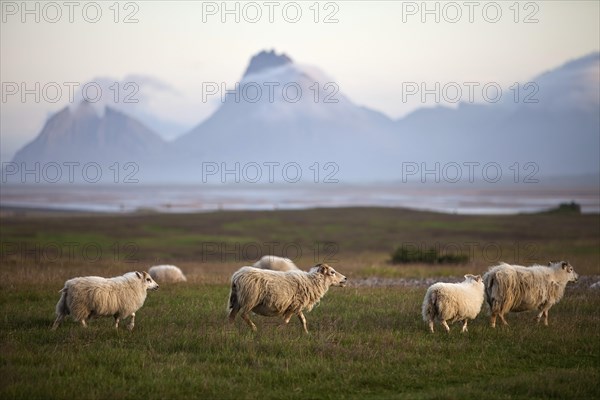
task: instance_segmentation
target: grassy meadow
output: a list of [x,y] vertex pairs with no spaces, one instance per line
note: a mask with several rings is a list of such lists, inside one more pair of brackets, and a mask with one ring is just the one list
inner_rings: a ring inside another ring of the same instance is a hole
[[[143,214],[111,215],[32,212],[4,212],[0,217],[0,399],[123,399],[127,398],[274,399],[286,398],[527,399],[600,398],[600,290],[589,289],[589,284],[600,280],[600,216],[565,213],[505,216],[464,216],[379,208],[255,212],[220,212],[201,214]],[[463,335],[457,323],[448,336],[439,325],[431,335],[419,313],[427,283],[431,280],[456,280],[465,273],[482,273],[498,260],[523,264],[546,263],[550,260],[569,260],[583,279],[567,287],[565,298],[550,310],[550,327],[534,324],[532,312],[508,315],[509,327],[489,328],[485,309]],[[255,335],[239,318],[232,327],[225,322],[229,276],[242,265],[251,264],[260,254],[288,255],[303,269],[323,260],[351,279],[348,288],[332,288],[317,308],[306,314],[310,335],[305,335],[297,318],[284,327],[278,318],[252,317],[259,329]],[[112,329],[112,318],[93,319],[85,330],[68,318],[57,331],[49,331],[64,280],[81,275],[115,276],[131,270],[142,270],[159,263],[177,264],[188,275],[188,282],[176,285],[163,284],[158,292],[151,292],[137,315],[134,332]],[[390,265],[390,253],[399,246],[470,255],[465,265]]]

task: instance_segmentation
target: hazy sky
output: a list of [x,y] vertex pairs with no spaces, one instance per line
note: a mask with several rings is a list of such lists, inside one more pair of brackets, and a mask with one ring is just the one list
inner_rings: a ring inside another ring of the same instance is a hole
[[[118,3],[118,12],[114,2],[76,2],[72,9],[62,3],[25,2],[30,14],[23,11],[22,2],[3,2],[0,37],[2,96],[0,157],[8,162],[15,151],[38,134],[47,116],[70,103],[67,82],[85,83],[100,78],[106,78],[124,83],[134,81],[140,85],[138,108],[170,123],[182,132],[204,120],[219,104],[214,101],[202,102],[202,82],[226,82],[231,88],[241,77],[251,56],[265,48],[287,53],[295,62],[317,66],[334,80],[351,100],[397,118],[423,105],[420,100],[403,101],[401,93],[405,82],[458,82],[496,82],[506,88],[515,82],[526,82],[538,74],[570,60],[599,50],[599,1],[581,1],[493,2],[426,2],[428,13],[423,12],[423,2],[379,1],[297,2],[227,2],[226,7],[233,13],[225,14],[221,2],[193,2],[139,1]],[[38,103],[31,93],[22,102],[20,93],[7,93],[23,82],[32,89],[38,81],[41,88],[53,82],[64,88],[62,95],[54,103],[54,92],[42,93]]]

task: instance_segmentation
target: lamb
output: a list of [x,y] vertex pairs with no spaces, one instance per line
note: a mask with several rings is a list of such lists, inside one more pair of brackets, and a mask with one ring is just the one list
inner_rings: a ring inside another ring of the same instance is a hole
[[172,283],[183,282],[187,281],[187,279],[181,270],[177,267],[173,265],[159,265],[149,268],[148,272],[152,278],[156,281],[163,283]]
[[289,258],[284,258],[276,256],[269,255],[264,256],[253,265],[253,267],[263,269],[278,271],[287,271],[300,270]]
[[308,332],[306,319],[302,310],[310,311],[326,293],[331,286],[345,287],[348,279],[327,264],[318,264],[308,272],[300,271],[289,271],[285,272],[265,270],[247,266],[243,267],[232,275],[228,307],[230,324],[240,312],[242,318],[250,327],[253,331],[257,330],[256,326],[250,319],[248,315],[251,311],[257,314],[265,316],[282,316],[286,325],[294,313],[298,316],[306,333]]
[[422,315],[425,322],[428,323],[430,331],[434,333],[434,322],[437,318],[449,334],[450,329],[447,323],[448,319],[452,322],[459,321],[463,321],[462,332],[468,332],[467,324],[469,319],[474,319],[480,312],[484,299],[484,287],[482,279],[480,275],[475,275],[467,274],[464,281],[459,283],[447,283],[439,282],[432,285],[427,290],[422,306]]
[[536,265],[528,267],[503,263],[493,267],[484,275],[484,280],[486,295],[486,299],[491,311],[491,326],[496,327],[496,318],[499,316],[503,324],[507,325],[504,315],[509,312],[517,312],[533,310],[539,310],[536,317],[537,323],[544,316],[544,325],[548,326],[548,311],[552,306],[560,301],[563,296],[567,283],[577,281],[579,276],[568,262],[562,261],[558,262],[551,262],[546,266]]
[[130,331],[134,328],[135,318],[135,312],[142,307],[147,295],[147,290],[157,290],[159,286],[146,271],[143,272],[129,272],[122,276],[107,278],[92,276],[74,278],[66,281],[64,287],[60,292],[61,296],[56,306],[56,313],[57,317],[52,326],[52,330],[56,330],[64,318],[70,314],[75,321],[80,321],[83,327],[87,327],[86,321],[92,317],[107,316],[113,316],[115,320],[115,328],[118,329],[119,320],[132,316],[127,327]]

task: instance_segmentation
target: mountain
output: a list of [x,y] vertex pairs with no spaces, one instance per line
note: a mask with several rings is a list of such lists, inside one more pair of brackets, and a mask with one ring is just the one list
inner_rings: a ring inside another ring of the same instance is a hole
[[108,168],[116,162],[123,164],[130,162],[136,163],[143,171],[142,165],[150,166],[154,157],[160,157],[165,151],[168,144],[154,132],[135,119],[109,107],[105,108],[103,115],[99,115],[92,105],[84,101],[72,109],[66,107],[49,118],[38,136],[31,142],[16,153],[13,162],[24,163],[31,169],[37,163],[43,165],[49,163],[57,163],[61,165],[71,162],[83,164],[93,162],[98,163],[102,168],[101,172],[105,175],[112,175]]
[[279,162],[283,165],[292,162],[300,164],[305,174],[310,173],[308,168],[316,162],[320,164],[335,163],[339,171],[338,178],[352,180],[368,180],[372,178],[373,165],[389,158],[391,146],[397,142],[393,129],[393,121],[380,113],[355,104],[340,92],[335,81],[317,69],[298,65],[285,55],[278,55],[271,51],[260,53],[252,58],[244,75],[234,91],[228,94],[224,101],[214,114],[174,142],[174,146],[180,154],[186,154],[196,160],[230,164],[238,162],[243,165],[249,163]]
[[[517,162],[522,174],[532,173],[535,167],[537,178],[544,176],[562,176],[600,173],[600,121],[600,53],[593,53],[532,78],[532,86],[522,88],[516,102],[513,91],[504,88],[503,100],[495,104],[461,104],[455,109],[441,107],[420,109],[396,122],[397,130],[402,136],[405,143],[410,143],[415,150],[411,158],[433,162],[479,162],[483,164],[493,162],[500,164],[505,174],[515,174],[507,168]],[[535,163],[528,171],[522,170],[525,163]]]

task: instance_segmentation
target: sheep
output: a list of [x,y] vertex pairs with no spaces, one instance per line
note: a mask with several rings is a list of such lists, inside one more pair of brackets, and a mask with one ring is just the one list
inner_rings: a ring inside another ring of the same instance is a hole
[[177,267],[173,265],[159,265],[149,268],[148,272],[152,278],[156,281],[163,283],[172,283],[183,282],[187,281],[187,279],[181,270]]
[[448,319],[452,322],[459,321],[463,321],[462,332],[468,332],[467,324],[469,319],[474,319],[480,312],[484,299],[484,287],[481,275],[475,275],[467,274],[464,281],[459,283],[447,283],[439,282],[432,285],[427,290],[422,306],[422,316],[424,321],[428,323],[429,329],[433,334],[434,330],[434,321],[437,319],[444,327],[449,334],[450,328],[447,323]]
[[135,320],[135,312],[142,307],[147,295],[147,290],[157,290],[159,286],[146,271],[143,272],[130,272],[118,277],[106,278],[96,276],[78,277],[66,281],[64,287],[60,292],[61,296],[56,306],[56,313],[57,317],[52,326],[52,330],[56,330],[64,318],[70,314],[75,321],[79,321],[83,327],[87,328],[86,320],[93,317],[108,316],[113,316],[115,320],[115,329],[118,329],[119,320],[132,316],[127,327],[130,331],[134,328]]
[[542,316],[544,317],[544,325],[548,326],[548,311],[552,306],[560,301],[563,296],[567,283],[577,281],[579,276],[568,262],[561,261],[559,262],[550,262],[547,266],[535,265],[528,267],[503,263],[490,268],[484,276],[486,298],[491,314],[491,326],[496,327],[496,319],[498,315],[504,325],[508,325],[504,315],[509,312],[517,312],[533,310],[539,311],[536,317],[538,324]]
[[253,267],[263,269],[278,271],[287,271],[300,270],[289,258],[284,258],[276,256],[269,255],[264,256],[253,265]]
[[237,314],[241,312],[241,317],[250,327],[253,331],[257,330],[256,326],[250,319],[248,315],[251,311],[257,314],[265,316],[282,316],[286,325],[295,313],[300,320],[305,333],[308,333],[306,318],[303,313],[304,308],[309,312],[326,293],[330,286],[337,286],[344,287],[348,279],[327,264],[318,264],[308,272],[302,271],[270,271],[247,266],[243,267],[232,275],[228,307],[230,323],[233,323]]

